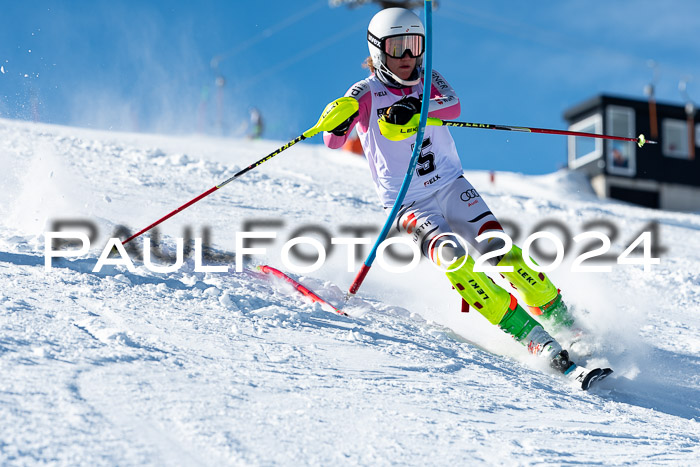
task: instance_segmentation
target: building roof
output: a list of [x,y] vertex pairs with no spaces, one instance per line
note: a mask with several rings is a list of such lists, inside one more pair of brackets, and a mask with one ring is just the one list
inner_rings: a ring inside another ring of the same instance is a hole
[[[648,105],[648,100],[644,98],[629,97],[625,96],[606,94],[598,94],[565,110],[562,117],[569,122],[576,120],[583,114],[588,113],[592,110],[606,104],[614,104],[635,106],[644,106]],[[657,111],[666,115],[679,116],[685,116],[685,108],[683,104],[656,101]]]

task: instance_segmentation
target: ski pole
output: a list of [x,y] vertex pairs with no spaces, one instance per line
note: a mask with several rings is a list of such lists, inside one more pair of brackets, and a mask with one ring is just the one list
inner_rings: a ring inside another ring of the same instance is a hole
[[[657,144],[657,141],[646,140],[645,136],[641,134],[636,138],[623,137],[600,134],[562,130],[514,126],[452,121],[444,121],[437,118],[428,118],[427,125],[432,126],[447,126],[467,128],[487,129],[533,133],[565,135],[623,141],[634,142],[641,148],[645,144]],[[380,120],[379,124],[382,134],[388,139],[395,141],[399,141],[408,138],[417,132],[414,120],[403,126],[393,124]]]
[[[421,151],[424,131],[428,117],[428,111],[430,96],[430,92],[424,92],[423,95],[421,111],[415,125],[416,140],[408,167],[398,194],[391,211],[373,247],[345,296],[346,303],[359,289],[371,267],[376,256],[377,249],[387,236],[406,194]],[[432,0],[424,0],[426,41],[425,52],[425,63],[424,74],[425,78],[428,84],[432,75]]]
[[334,129],[353,114],[358,111],[359,105],[357,100],[351,97],[343,97],[336,100],[327,105],[317,123],[297,137],[256,162],[241,170],[231,177],[201,194],[167,214],[128,238],[121,243],[125,244],[136,238],[156,226],[231,182],[242,175],[264,163],[299,142],[314,136],[323,131],[330,131]]

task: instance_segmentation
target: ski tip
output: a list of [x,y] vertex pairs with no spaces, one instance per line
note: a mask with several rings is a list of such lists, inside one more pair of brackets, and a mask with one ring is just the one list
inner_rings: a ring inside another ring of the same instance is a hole
[[600,369],[602,368],[597,368],[592,370],[588,373],[584,379],[581,384],[582,390],[589,390],[592,385],[596,384],[600,381],[604,379],[612,373],[614,373],[612,369],[608,368]]
[[572,380],[583,390],[587,390],[594,384],[602,380],[614,372],[609,368],[601,368],[587,369],[580,366],[576,366],[571,370],[564,374]]
[[585,377],[581,383],[581,388],[584,390],[588,390],[594,382],[598,380],[603,374],[603,369],[597,368],[590,371]]

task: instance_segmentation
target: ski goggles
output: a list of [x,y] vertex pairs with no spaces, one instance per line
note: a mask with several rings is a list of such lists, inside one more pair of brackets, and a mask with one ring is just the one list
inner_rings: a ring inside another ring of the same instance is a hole
[[402,58],[407,52],[411,58],[416,58],[422,55],[424,51],[424,45],[425,39],[423,35],[417,34],[406,34],[386,37],[380,40],[368,32],[368,34],[373,43],[378,46],[386,55],[397,59]]

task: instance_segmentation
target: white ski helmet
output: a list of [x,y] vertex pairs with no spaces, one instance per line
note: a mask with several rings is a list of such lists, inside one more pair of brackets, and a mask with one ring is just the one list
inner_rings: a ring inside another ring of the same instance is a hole
[[[369,23],[367,36],[369,52],[378,78],[387,85],[412,86],[420,82],[421,74],[419,69],[422,63],[425,46],[425,34],[424,27],[419,17],[411,11],[403,8],[387,8],[377,13]],[[386,62],[387,51],[394,50],[394,58],[400,58],[406,53],[417,58],[415,70],[407,80],[402,80],[388,69]]]

